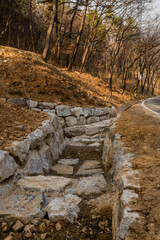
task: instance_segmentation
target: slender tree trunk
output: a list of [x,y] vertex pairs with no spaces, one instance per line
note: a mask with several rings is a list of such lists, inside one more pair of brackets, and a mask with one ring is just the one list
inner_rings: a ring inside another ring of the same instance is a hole
[[85,22],[85,21],[87,10],[89,0],[86,0],[85,4],[84,13],[82,19],[81,24],[78,35],[76,41],[73,51],[70,61],[68,68],[69,71],[71,71],[76,58],[77,52],[78,52],[78,48],[80,43],[80,40],[82,35],[83,29]]
[[45,46],[44,49],[42,56],[44,60],[46,59],[48,52],[50,44],[50,40],[54,25],[56,19],[57,9],[57,0],[53,0],[53,10],[51,19],[47,33]]
[[29,5],[29,12],[30,26],[30,34],[31,38],[32,46],[33,51],[35,52],[35,45],[33,35],[33,26],[32,11],[32,0],[30,0]]
[[58,18],[56,22],[57,28],[57,38],[55,50],[56,60],[59,65],[60,61],[60,55],[62,40],[61,31],[63,20],[64,12],[65,4],[65,0],[63,0],[63,7],[59,23],[59,27],[58,24]]
[[71,19],[69,31],[69,38],[71,41],[72,35],[72,33],[73,23],[76,16],[79,3],[79,0],[77,0],[76,3],[74,10],[74,12]]
[[[77,0],[76,3],[74,10],[74,12],[71,19],[69,30],[69,35],[68,37],[71,45],[72,42],[72,35],[73,23],[75,19],[76,16],[79,3],[79,0]],[[69,59],[70,55],[68,54],[67,53],[66,64],[67,68],[69,65]]]

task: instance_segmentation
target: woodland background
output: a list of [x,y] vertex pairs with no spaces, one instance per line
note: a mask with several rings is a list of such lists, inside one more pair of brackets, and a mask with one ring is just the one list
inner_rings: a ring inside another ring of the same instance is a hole
[[44,1],[32,0],[0,0],[0,44],[34,52],[41,54],[43,59],[52,64],[63,68],[67,68],[69,71],[76,70],[93,74],[104,79],[110,90],[110,97],[115,89],[119,89],[123,93],[128,89],[135,90],[139,93],[154,93],[155,88],[159,88],[160,68],[160,42],[159,19],[157,17],[143,21],[143,14],[147,14],[147,11],[151,5],[152,1],[145,1],[145,5],[142,0],[91,0],[61,0],[48,0]]

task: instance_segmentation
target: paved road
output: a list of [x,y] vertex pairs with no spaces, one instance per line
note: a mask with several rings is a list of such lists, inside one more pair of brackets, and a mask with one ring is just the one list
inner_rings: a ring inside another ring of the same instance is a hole
[[158,114],[160,114],[160,96],[150,99],[147,100],[143,102],[144,106],[148,108],[148,109],[153,111],[157,113]]

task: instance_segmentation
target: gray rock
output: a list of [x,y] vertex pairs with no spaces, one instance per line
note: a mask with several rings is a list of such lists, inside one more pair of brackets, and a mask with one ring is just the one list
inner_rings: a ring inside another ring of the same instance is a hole
[[130,171],[129,171],[125,173],[121,176],[119,176],[120,180],[120,188],[119,186],[120,191],[124,190],[125,189],[140,189],[139,176],[139,172],[136,170],[132,170]]
[[50,123],[50,121],[49,120],[44,120],[46,121],[43,121],[41,129],[43,133],[45,139],[49,134],[51,134],[55,132],[54,126]]
[[55,105],[53,103],[41,102],[39,103],[38,104],[38,108],[43,109],[54,109],[55,107]]
[[56,113],[55,109],[49,110],[50,109],[45,109],[42,111],[50,115],[51,115]]
[[58,119],[57,115],[56,114],[52,114],[51,116],[50,114],[50,118],[49,121],[53,126],[55,130],[55,131],[59,128]]
[[78,218],[78,214],[80,211],[78,205],[81,201],[81,198],[80,198],[76,196],[71,194],[68,194],[63,197],[60,197],[53,200],[49,203],[48,208],[48,213],[49,219],[56,222],[62,220],[67,220],[71,222],[72,224]]
[[0,182],[1,182],[13,175],[14,175],[15,172],[17,168],[17,165],[14,160],[13,157],[12,157],[7,153],[9,152],[3,151],[0,150]]
[[18,141],[14,141],[11,146],[7,149],[12,156],[13,154],[14,158],[15,156],[16,158],[19,163],[19,164],[23,165],[25,163],[26,159],[26,154],[28,154],[30,147],[30,139],[28,138],[26,139],[25,140],[20,142]]
[[29,108],[36,108],[38,106],[38,102],[37,101],[29,100],[27,102]]
[[74,107],[76,108],[72,108],[71,111],[72,115],[78,118],[82,115],[84,115],[84,110],[80,107]]
[[64,190],[66,186],[67,186],[72,182],[71,179],[57,176],[44,176],[40,175],[38,176],[28,177],[24,177],[24,178],[19,180],[17,183],[17,185],[24,189],[26,189],[32,191],[37,190],[42,192],[46,192],[53,191],[60,192]]
[[63,127],[65,126],[65,122],[64,118],[60,117],[58,117],[58,121],[60,126]]
[[135,154],[130,153],[124,154],[120,152],[117,152],[115,156],[114,162],[113,166],[115,174],[114,175],[116,179],[117,179],[122,176],[124,172],[130,171],[132,169],[132,165],[131,161],[134,155]]
[[93,109],[88,108],[84,109],[84,117],[89,117],[94,115],[94,109]]
[[78,119],[77,117],[77,124],[80,125],[85,125],[86,123],[86,118],[82,116],[81,115]]
[[39,154],[40,154],[42,166],[43,170],[47,173],[49,172],[52,165],[52,157],[50,149],[48,145],[44,144],[41,149]]
[[87,124],[89,124],[99,122],[100,118],[99,117],[91,116],[93,117],[88,117],[87,120]]
[[56,137],[58,137],[56,133],[54,136],[55,137],[51,137],[47,139],[47,144],[49,145],[52,156],[52,158],[53,162],[58,159],[59,159],[60,151],[59,146],[60,142],[58,138]]
[[40,151],[34,150],[30,151],[28,158],[27,168],[28,170],[29,175],[37,175],[45,173],[48,173],[52,165],[52,158],[50,149],[48,145],[44,144],[41,148]]
[[121,204],[123,208],[127,206],[127,205],[131,203],[135,203],[136,202],[138,198],[138,194],[137,193],[136,194],[134,190],[126,189],[125,189],[122,194],[120,200]]
[[103,175],[95,175],[93,176],[80,178],[78,181],[78,182],[74,190],[73,191],[75,194],[80,195],[86,195],[99,193],[107,189],[107,185],[105,179]]
[[7,196],[1,197],[0,200],[0,217],[5,217],[5,219],[10,220],[16,219],[21,221],[25,224],[29,223],[33,218],[40,217],[42,218],[45,214],[46,213],[42,210],[43,200],[42,194],[38,195],[29,195],[22,193],[14,192],[16,193],[11,194],[11,193]]
[[109,112],[109,108],[95,108],[94,112],[94,116],[103,116],[108,114]]
[[36,129],[35,131],[27,136],[27,140],[28,138],[30,142],[30,149],[34,149],[38,147],[40,147],[40,146],[42,143],[42,141],[44,137],[43,133],[40,129]]
[[28,159],[29,159],[28,163],[27,164],[27,170],[29,175],[37,175],[42,174],[44,173],[42,165],[41,158],[36,151],[32,151],[29,155]]
[[112,123],[112,121],[110,120],[106,120],[101,122],[90,124],[92,125],[88,125],[85,130],[86,135],[91,136],[96,134],[105,133],[106,133],[107,130],[111,127]]
[[109,114],[108,114],[104,116],[100,116],[100,121],[107,120],[109,119]]
[[67,127],[69,127],[77,125],[77,118],[72,116],[68,116],[70,117],[66,117],[65,120]]
[[67,137],[71,137],[80,136],[84,134],[85,132],[85,127],[86,129],[85,125],[81,125],[83,126],[77,126],[65,128],[65,133]]
[[79,163],[79,159],[61,159],[57,162],[60,164],[66,165],[67,166],[71,166],[69,165],[73,166],[71,165],[77,165]]
[[71,110],[69,106],[63,105],[58,105],[60,106],[56,106],[56,112],[59,117],[66,117],[71,115]]
[[140,218],[141,220],[139,213],[138,213],[131,211],[130,213],[128,208],[127,208],[125,209],[124,209],[121,222],[120,221],[120,225],[117,233],[117,239],[125,239],[128,234],[129,236],[130,232],[130,228],[131,224],[135,222],[139,222],[140,224]]

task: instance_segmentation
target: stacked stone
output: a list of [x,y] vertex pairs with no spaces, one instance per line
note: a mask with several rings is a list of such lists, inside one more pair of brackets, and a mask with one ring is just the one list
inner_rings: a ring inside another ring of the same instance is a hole
[[16,104],[22,107],[26,106],[33,110],[48,113],[49,115],[54,114],[58,115],[58,120],[61,126],[64,127],[70,127],[79,125],[83,125],[90,124],[109,119],[116,116],[116,112],[114,108],[106,108],[108,107],[102,108],[88,108],[84,109],[80,107],[76,107],[72,108],[66,105],[59,105],[52,103],[43,102],[39,102],[31,100],[19,99],[9,99],[8,101],[12,103]]
[[[136,206],[138,203],[138,197],[139,197],[138,193],[140,190],[139,172],[133,168],[133,166],[131,162],[134,154],[125,152],[128,150],[123,148],[123,143],[120,141],[121,137],[119,134],[115,134],[112,142],[107,134],[104,142],[103,155],[103,162],[106,167],[106,172],[109,172],[110,167],[110,173],[112,168],[113,180],[116,187],[116,193],[114,198],[113,211],[113,221],[112,219],[113,224],[112,228],[113,228],[113,240],[119,240],[132,239],[132,237],[130,238],[132,232],[131,229],[132,224],[140,224],[144,217],[136,210]],[[111,162],[112,158],[114,160]]]
[[[22,174],[25,175],[34,175],[48,173],[51,167],[54,163],[59,157],[63,150],[65,145],[65,141],[63,131],[59,125],[57,116],[53,113],[48,120],[43,121],[42,126],[38,129],[37,129],[32,133],[27,136],[23,141],[17,141],[13,142],[11,146],[4,151],[0,151],[0,182],[1,182],[8,178],[16,173],[16,175]],[[20,170],[21,167],[24,170]]]

